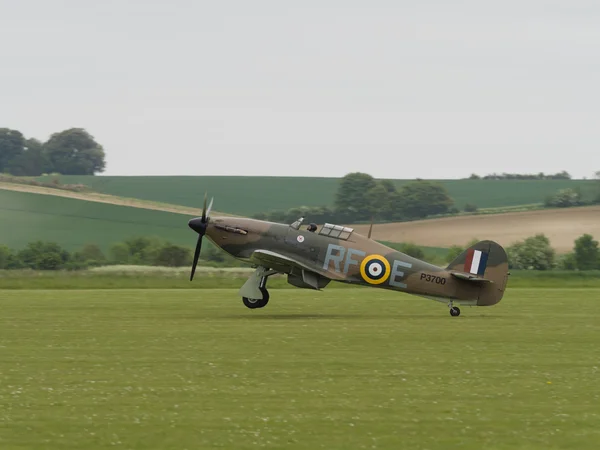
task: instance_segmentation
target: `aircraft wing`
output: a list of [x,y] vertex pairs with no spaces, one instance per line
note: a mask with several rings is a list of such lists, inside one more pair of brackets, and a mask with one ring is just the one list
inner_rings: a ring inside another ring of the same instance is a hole
[[293,269],[298,269],[307,272],[311,272],[330,279],[342,279],[343,277],[332,272],[323,269],[317,266],[314,266],[285,255],[268,250],[257,249],[251,254],[250,259],[253,263],[268,267],[283,273],[289,273]]

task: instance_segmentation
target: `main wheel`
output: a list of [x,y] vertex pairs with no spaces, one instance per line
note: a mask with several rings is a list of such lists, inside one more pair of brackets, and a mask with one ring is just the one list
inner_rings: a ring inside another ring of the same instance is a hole
[[262,299],[253,299],[245,297],[242,297],[243,303],[247,308],[254,309],[259,307],[259,305],[262,301]]
[[252,309],[261,308],[267,305],[269,300],[270,296],[266,288],[260,288],[262,295],[262,299],[253,299],[245,297],[242,297],[243,302],[246,307]]
[[450,315],[454,317],[459,316],[460,314],[460,309],[457,307],[454,307],[450,308]]

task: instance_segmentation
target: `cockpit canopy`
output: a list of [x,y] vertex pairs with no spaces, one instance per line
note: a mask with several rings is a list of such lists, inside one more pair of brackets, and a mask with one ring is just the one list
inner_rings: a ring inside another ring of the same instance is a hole
[[350,236],[354,230],[351,228],[333,224],[325,223],[319,232],[320,235],[328,236],[334,238],[342,239],[343,240],[347,240]]

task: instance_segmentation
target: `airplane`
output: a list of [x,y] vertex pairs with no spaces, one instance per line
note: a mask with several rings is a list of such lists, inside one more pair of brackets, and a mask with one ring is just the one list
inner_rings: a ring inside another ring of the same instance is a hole
[[274,274],[287,274],[287,282],[297,288],[320,290],[324,288],[332,281],[391,290],[407,293],[447,304],[451,317],[460,316],[460,308],[454,305],[489,306],[497,304],[503,297],[509,276],[507,255],[502,246],[491,240],[480,241],[464,251],[445,268],[440,267],[410,256],[371,239],[372,223],[366,238],[349,227],[327,223],[323,224],[320,229],[313,223],[302,229],[303,216],[291,224],[285,224],[241,217],[210,217],[214,197],[207,208],[205,195],[202,216],[189,220],[188,226],[198,234],[190,278],[193,280],[201,249],[203,235],[207,237],[216,246],[235,258],[251,265],[256,269],[239,290],[244,305],[251,309],[263,308],[268,304],[270,297],[267,287],[267,279]]

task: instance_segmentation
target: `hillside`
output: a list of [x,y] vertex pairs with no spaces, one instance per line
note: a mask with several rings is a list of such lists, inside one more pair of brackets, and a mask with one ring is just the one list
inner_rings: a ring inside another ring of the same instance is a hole
[[[110,245],[132,236],[149,235],[158,236],[178,244],[193,247],[196,237],[187,226],[187,221],[190,217],[199,215],[200,210],[113,197],[20,185],[7,186],[0,185],[0,242],[14,248],[20,248],[30,241],[39,239],[56,241],[69,250],[76,249],[89,242],[97,243],[105,251]],[[506,246],[537,233],[545,233],[559,252],[571,251],[575,239],[586,232],[600,239],[600,206],[592,207],[546,210],[488,215],[462,216],[402,223],[395,223],[375,225],[372,237],[377,240],[391,242],[413,242],[421,246],[441,248],[457,244],[462,245],[474,238],[493,239]],[[359,233],[368,234],[368,225],[353,225]]]
[[[206,190],[210,196],[215,196],[215,209],[229,213],[249,216],[255,213],[301,206],[332,206],[340,178],[201,176],[203,177],[180,176],[60,176],[62,183],[84,184],[101,193],[199,208]],[[454,200],[458,208],[462,209],[467,202],[482,208],[513,206],[543,202],[545,197],[562,188],[579,186],[584,196],[593,190],[593,182],[581,180],[440,180]],[[413,180],[390,180],[398,187]],[[48,177],[40,177],[41,180],[50,181]]]
[[[447,247],[455,244],[464,245],[474,238],[483,239],[492,239],[505,246],[538,233],[544,233],[550,240],[553,247],[559,252],[567,252],[572,250],[574,240],[585,233],[592,234],[596,239],[600,239],[600,206],[544,210],[493,215],[485,215],[463,216],[401,223],[379,224],[373,227],[372,239],[396,242],[404,242],[411,241],[420,245],[439,247]],[[368,234],[368,225],[354,225],[355,230],[360,233]]]
[[122,241],[128,237],[144,235],[158,236],[180,245],[195,247],[196,234],[188,228],[187,222],[192,215],[119,205],[89,201],[64,197],[0,189],[0,243],[19,250],[32,240],[44,240],[55,241],[69,250],[75,250],[88,243],[97,243],[105,252],[112,243]]

